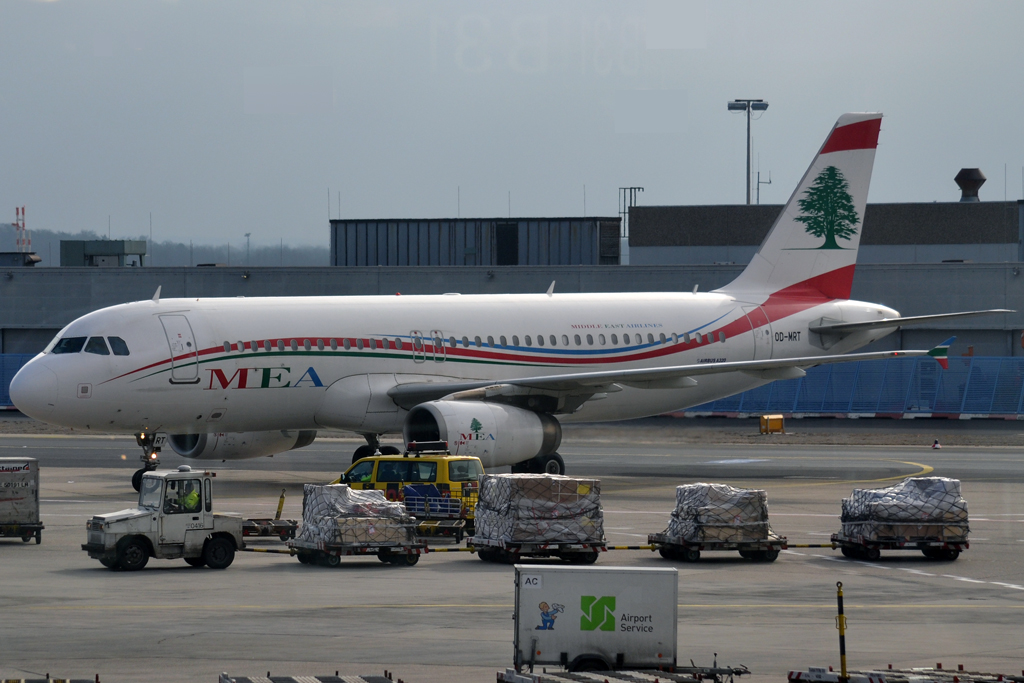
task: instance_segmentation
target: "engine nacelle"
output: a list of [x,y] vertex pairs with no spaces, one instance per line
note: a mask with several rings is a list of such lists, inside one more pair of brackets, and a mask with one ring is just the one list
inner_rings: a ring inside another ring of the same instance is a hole
[[559,422],[552,416],[501,404],[475,401],[453,401],[439,400],[420,404],[411,409],[404,423],[403,434],[406,443],[414,441],[447,441],[453,454],[479,457],[485,468],[516,464],[534,457],[554,452],[561,443],[561,428]]
[[177,454],[190,459],[211,460],[240,460],[268,456],[307,446],[313,442],[317,434],[315,430],[282,430],[274,431],[235,433],[181,434],[168,436],[168,443]]

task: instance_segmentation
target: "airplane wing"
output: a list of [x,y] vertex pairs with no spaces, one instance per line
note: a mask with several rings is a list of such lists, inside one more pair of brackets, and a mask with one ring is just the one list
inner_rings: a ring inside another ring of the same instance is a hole
[[919,316],[912,316],[896,318],[885,318],[877,320],[861,322],[846,322],[836,321],[824,318],[809,327],[810,331],[816,333],[836,335],[843,335],[862,330],[884,328],[895,328],[903,326],[925,324],[959,318],[995,314],[1017,312],[1009,309],[992,309],[986,310]]
[[496,381],[483,381],[411,383],[396,385],[387,394],[401,407],[408,409],[423,402],[445,398],[452,400],[486,400],[519,404],[530,397],[546,396],[557,400],[557,406],[551,412],[572,412],[588,400],[603,398],[603,394],[620,391],[623,386],[648,389],[677,389],[697,385],[699,376],[732,372],[741,372],[766,380],[795,379],[806,375],[805,369],[823,364],[931,355],[944,366],[948,347],[955,337],[928,351],[920,350],[892,351],[765,360],[743,361],[561,374]]

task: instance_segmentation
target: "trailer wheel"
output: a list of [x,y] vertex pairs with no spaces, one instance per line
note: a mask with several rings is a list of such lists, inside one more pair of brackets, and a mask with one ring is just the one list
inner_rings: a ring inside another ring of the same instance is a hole
[[590,552],[581,552],[567,553],[562,557],[571,564],[580,565],[587,565],[594,564],[597,560],[599,556],[599,551],[592,551]]
[[415,566],[419,560],[419,555],[413,554],[399,555],[394,556],[392,563],[397,566]]
[[596,656],[579,656],[567,667],[569,672],[604,671],[611,670],[608,664],[603,658]]
[[665,559],[672,560],[678,559],[674,550],[668,547],[663,546],[658,549],[659,554]]
[[213,569],[225,569],[231,565],[235,554],[235,550],[231,542],[222,537],[214,537],[206,542],[204,547],[202,556],[208,566]]
[[189,566],[198,568],[206,565],[206,561],[204,557],[200,556],[198,557],[188,557],[184,558],[185,561]]
[[869,561],[877,561],[880,557],[880,550],[875,547],[865,547],[862,551],[861,555],[865,559]]
[[128,538],[119,545],[117,556],[117,566],[124,571],[137,571],[143,569],[148,562],[149,557],[149,553],[143,542],[136,538]]
[[759,552],[758,560],[770,563],[776,561],[779,555],[779,550],[773,548]]
[[949,548],[942,551],[941,559],[949,561],[957,560],[960,554],[960,550],[953,548]]
[[496,561],[496,557],[493,550],[486,549],[482,548],[477,550],[477,554],[480,560],[487,562],[492,562]]
[[750,560],[754,560],[758,559],[757,555],[757,551],[743,550],[738,550],[739,554],[742,558]]
[[324,566],[331,567],[338,567],[341,563],[340,556],[332,554],[327,553],[321,558]]
[[27,536],[23,536],[21,540],[25,543],[31,542],[29,541],[34,537],[31,535]]
[[390,551],[382,551],[377,554],[377,558],[380,562],[385,563],[390,563],[392,554]]
[[311,553],[303,552],[299,552],[296,556],[298,560],[301,564],[310,565],[315,562],[314,558]]
[[848,558],[853,559],[857,558],[859,554],[856,548],[849,546],[845,545],[841,547],[841,552],[843,556]]
[[935,548],[929,547],[924,547],[920,549],[922,553],[927,559],[937,560],[940,559],[939,552],[941,552],[940,550]]
[[41,544],[41,530],[37,530],[35,534],[35,541],[37,545]]

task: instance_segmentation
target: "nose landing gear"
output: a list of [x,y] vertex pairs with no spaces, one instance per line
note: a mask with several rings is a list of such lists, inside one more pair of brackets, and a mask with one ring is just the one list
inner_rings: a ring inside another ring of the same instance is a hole
[[379,453],[382,455],[397,455],[401,454],[401,450],[394,446],[381,446],[378,434],[361,434],[367,440],[367,445],[358,447],[353,455],[352,462],[354,463],[363,458],[369,457]]
[[142,433],[136,433],[136,439],[138,444],[143,450],[143,454],[139,457],[144,466],[135,472],[132,477],[132,485],[135,491],[140,491],[142,477],[145,472],[156,470],[160,463],[159,456],[161,449],[165,444],[167,438],[165,434]]

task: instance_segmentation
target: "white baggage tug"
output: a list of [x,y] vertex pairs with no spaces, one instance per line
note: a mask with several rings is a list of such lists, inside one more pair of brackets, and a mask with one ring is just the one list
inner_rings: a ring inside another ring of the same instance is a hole
[[81,545],[83,550],[109,568],[130,571],[143,569],[151,556],[160,559],[182,559],[193,567],[208,566],[215,569],[227,568],[233,561],[236,550],[244,548],[242,517],[234,513],[213,513],[212,508],[212,481],[216,474],[208,471],[194,471],[186,464],[173,471],[147,472],[142,476],[138,507],[92,517],[87,523],[88,543]]
[[542,565],[515,565],[515,607],[514,664],[517,670],[544,665],[557,665],[576,671],[674,667],[676,663],[678,574],[676,569],[601,567],[582,568]]

